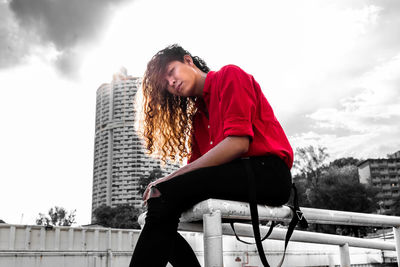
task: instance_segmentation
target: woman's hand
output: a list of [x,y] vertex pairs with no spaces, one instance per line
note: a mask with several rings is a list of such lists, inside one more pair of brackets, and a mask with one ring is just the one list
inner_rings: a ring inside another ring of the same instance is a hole
[[152,182],[148,184],[148,185],[143,195],[144,206],[145,205],[147,205],[147,200],[151,197],[159,197],[161,194],[158,189],[154,187],[157,184],[165,180],[163,179],[159,179],[157,180]]
[[248,151],[250,142],[249,136],[228,136],[217,145],[202,156],[196,160],[191,163],[184,166],[178,170],[171,174],[167,176],[150,183],[147,187],[143,195],[144,205],[146,205],[149,198],[155,197],[159,197],[161,194],[158,189],[154,187],[157,184],[173,178],[176,176],[201,168],[212,166],[220,165],[228,162],[239,157]]

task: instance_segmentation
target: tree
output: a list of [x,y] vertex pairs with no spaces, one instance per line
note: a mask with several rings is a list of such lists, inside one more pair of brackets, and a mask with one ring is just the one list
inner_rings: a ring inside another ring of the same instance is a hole
[[394,199],[393,198],[393,202],[390,208],[390,214],[396,216],[400,216],[400,195],[398,196]]
[[63,207],[61,207],[55,206],[54,208],[50,208],[47,215],[40,213],[39,214],[39,218],[36,219],[36,223],[37,225],[54,226],[70,226],[74,223],[75,223],[76,210],[74,210],[68,213]]
[[126,229],[139,229],[140,227],[137,221],[138,217],[140,213],[140,210],[130,205],[120,205],[116,207],[112,207],[105,205],[100,206],[94,210],[94,216],[95,218],[94,223],[107,227]]
[[6,222],[0,219],[0,223],[4,223]]
[[357,166],[357,164],[361,161],[357,159],[352,157],[347,157],[345,158],[340,158],[335,160],[331,162],[329,166],[335,166],[341,168],[341,167],[350,166]]
[[[297,175],[293,177],[293,181],[296,187],[297,191],[298,200],[299,206],[304,207],[312,207],[308,195],[310,193],[310,189],[309,191],[306,181]],[[291,198],[288,203],[292,203],[293,199],[293,196],[291,196]]]
[[358,172],[357,167],[349,165],[341,168],[334,166],[329,167],[322,175],[320,183],[318,188],[311,193],[311,200],[314,208],[320,208],[338,210],[360,212],[367,212],[367,213],[375,211],[376,199],[375,200],[376,191],[372,189],[372,188],[358,182]]
[[295,152],[294,169],[300,172],[300,174],[304,175],[307,181],[307,184],[312,187],[317,187],[318,185],[319,179],[321,172],[325,166],[325,160],[330,156],[326,151],[327,147],[318,147],[316,148],[312,146],[307,146],[309,147],[297,148]]
[[[377,197],[377,190],[371,186],[359,183],[358,170],[356,166],[360,160],[350,157],[337,159],[328,164],[325,164],[328,154],[325,148],[315,148],[311,146],[303,148],[297,148],[295,155],[295,168],[298,172],[293,178],[298,190],[299,202],[301,206],[309,206],[315,208],[359,212],[374,212],[376,209]],[[361,227],[330,225],[311,225],[310,229],[317,231],[357,236],[366,234],[366,227]]]
[[138,193],[139,195],[143,195],[144,192],[147,187],[148,184],[164,176],[160,167],[157,167],[153,169],[148,176],[146,176],[144,175],[140,177],[138,182],[139,186]]
[[[346,165],[343,167],[338,167],[332,164],[321,173],[319,186],[310,193],[310,198],[311,206],[317,208],[368,213],[376,211],[377,197],[376,199],[377,190],[370,186],[359,183],[357,166],[351,165]],[[321,231],[346,235],[360,236],[366,234],[367,228],[363,227],[347,226],[336,226],[325,226],[319,227]]]

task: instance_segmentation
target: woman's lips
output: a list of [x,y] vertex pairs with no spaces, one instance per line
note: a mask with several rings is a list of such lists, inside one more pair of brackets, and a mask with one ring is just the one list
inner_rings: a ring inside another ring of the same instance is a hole
[[180,94],[181,90],[182,82],[180,83],[179,84],[176,89],[178,93],[179,92]]

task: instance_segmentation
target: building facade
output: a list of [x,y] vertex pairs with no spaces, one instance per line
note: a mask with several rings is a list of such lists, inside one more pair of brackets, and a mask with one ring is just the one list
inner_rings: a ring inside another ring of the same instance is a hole
[[380,159],[368,159],[363,161],[358,164],[358,171],[361,183],[370,184],[379,189],[378,198],[381,200],[379,204],[381,213],[391,214],[390,210],[392,205],[396,199],[400,196],[400,150],[398,152],[391,154],[386,158]]
[[[136,206],[141,206],[142,202],[142,196],[138,194],[138,180],[143,175],[147,175],[155,168],[160,167],[160,161],[149,157],[146,153],[142,141],[134,127],[136,114],[134,102],[136,93],[141,83],[141,79],[129,76],[124,68],[120,73],[114,75],[113,80],[110,84],[103,84],[97,89],[96,104],[95,141],[94,148],[93,186],[92,191],[92,213],[98,207],[104,204],[108,206],[114,207],[121,204],[128,204]],[[167,164],[161,167],[165,174],[169,173],[179,168],[179,164]]]

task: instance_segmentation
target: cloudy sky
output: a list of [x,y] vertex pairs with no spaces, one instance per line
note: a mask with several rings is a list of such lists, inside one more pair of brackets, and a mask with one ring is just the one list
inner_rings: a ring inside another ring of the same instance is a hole
[[348,156],[360,158],[383,157],[400,149],[400,0],[373,1],[361,0],[324,1],[312,0],[249,1],[226,0],[215,1],[161,0],[33,0],[0,0],[0,117],[1,121],[0,142],[0,218],[9,223],[33,224],[39,212],[45,213],[51,206],[58,205],[70,210],[77,209],[77,224],[88,224],[90,219],[96,89],[103,83],[111,81],[112,75],[125,65],[130,75],[141,76],[148,61],[154,53],[172,43],[179,43],[193,54],[204,58],[214,71],[227,64],[236,64],[255,76],[274,109],[294,148],[308,145],[325,146],[333,159]]

